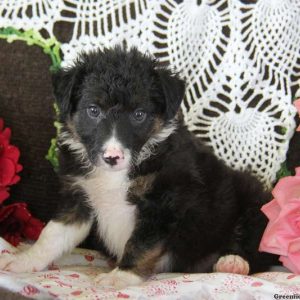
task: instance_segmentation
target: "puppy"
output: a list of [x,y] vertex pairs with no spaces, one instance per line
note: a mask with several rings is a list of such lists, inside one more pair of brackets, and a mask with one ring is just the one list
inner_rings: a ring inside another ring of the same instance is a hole
[[63,187],[60,211],[53,220],[48,223],[37,242],[28,251],[12,256],[1,256],[0,269],[18,272],[42,270],[55,259],[71,250],[85,239],[91,230],[95,227],[96,242],[110,257],[115,259],[117,266],[112,272],[99,275],[96,280],[99,284],[120,288],[140,283],[152,273],[161,272],[208,272],[215,271],[245,274],[266,270],[274,260],[274,256],[258,252],[258,245],[267,221],[260,211],[260,207],[270,199],[270,195],[255,178],[248,174],[231,170],[187,130],[178,111],[184,95],[185,87],[184,81],[165,68],[160,68],[154,60],[134,49],[126,52],[119,47],[80,55],[72,67],[63,69],[53,76],[54,92],[60,111],[61,130],[59,137],[60,176]]

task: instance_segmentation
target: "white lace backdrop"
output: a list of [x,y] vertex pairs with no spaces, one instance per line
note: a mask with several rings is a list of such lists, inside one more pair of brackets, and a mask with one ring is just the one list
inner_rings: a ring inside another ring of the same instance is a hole
[[182,106],[185,118],[189,128],[210,145],[219,157],[225,160],[227,164],[237,169],[251,168],[267,185],[273,182],[282,162],[285,161],[289,142],[294,132],[296,111],[292,104],[292,87],[295,87],[300,76],[300,0],[250,0],[246,1],[234,0],[176,0],[49,0],[0,0],[0,27],[12,26],[18,29],[32,29],[54,35],[54,27],[59,22],[67,22],[72,28],[72,37],[67,41],[62,43],[63,65],[67,65],[76,55],[78,51],[91,49],[95,47],[109,47],[115,44],[125,43],[129,46],[136,46],[142,51],[147,51],[159,59],[162,63],[169,64],[187,80],[187,92]]

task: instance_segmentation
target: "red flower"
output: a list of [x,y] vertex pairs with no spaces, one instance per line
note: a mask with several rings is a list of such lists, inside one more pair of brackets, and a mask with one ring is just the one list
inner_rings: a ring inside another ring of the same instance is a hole
[[2,206],[0,209],[0,235],[10,243],[15,246],[18,245],[22,238],[26,238],[32,240],[37,240],[44,226],[44,224],[39,220],[33,217],[27,209],[27,203],[15,203],[7,206]]
[[22,166],[18,162],[20,154],[18,148],[14,146],[9,144],[10,143],[11,131],[8,127],[4,129],[4,123],[2,119],[0,119],[0,204],[6,199],[7,199],[9,195],[8,190],[10,186],[17,183],[21,178],[16,174],[22,170]]
[[94,256],[92,255],[85,255],[85,259],[88,261],[93,261],[94,260]]

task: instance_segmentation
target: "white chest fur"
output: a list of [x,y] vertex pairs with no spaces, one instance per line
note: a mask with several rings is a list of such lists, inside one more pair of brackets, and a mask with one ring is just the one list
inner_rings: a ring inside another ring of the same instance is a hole
[[89,198],[89,203],[93,209],[98,223],[98,231],[107,248],[112,254],[117,256],[118,260],[122,257],[125,245],[131,235],[135,225],[135,205],[131,205],[126,201],[128,188],[130,184],[130,182],[125,171],[112,172],[103,170],[98,170],[88,179],[82,179],[77,182],[86,192]]

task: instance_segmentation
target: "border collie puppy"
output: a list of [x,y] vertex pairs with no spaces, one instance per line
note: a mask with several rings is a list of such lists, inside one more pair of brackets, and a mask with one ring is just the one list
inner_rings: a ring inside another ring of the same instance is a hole
[[156,61],[134,49],[127,51],[117,48],[81,54],[72,67],[63,69],[54,75],[54,92],[60,111],[60,120],[63,126],[59,135],[60,174],[63,187],[60,211],[54,219],[47,224],[38,240],[28,251],[12,256],[1,256],[0,269],[18,272],[41,270],[64,253],[71,250],[87,237],[92,228],[96,228],[97,241],[111,258],[115,259],[117,266],[112,272],[98,275],[96,282],[103,285],[111,285],[117,288],[138,284],[154,272],[209,272],[213,271],[246,274],[264,270],[273,262],[274,256],[258,252],[258,246],[267,221],[259,209],[271,196],[255,178],[248,174],[231,170],[187,130],[178,111],[184,95],[185,83],[166,68],[160,68]]

